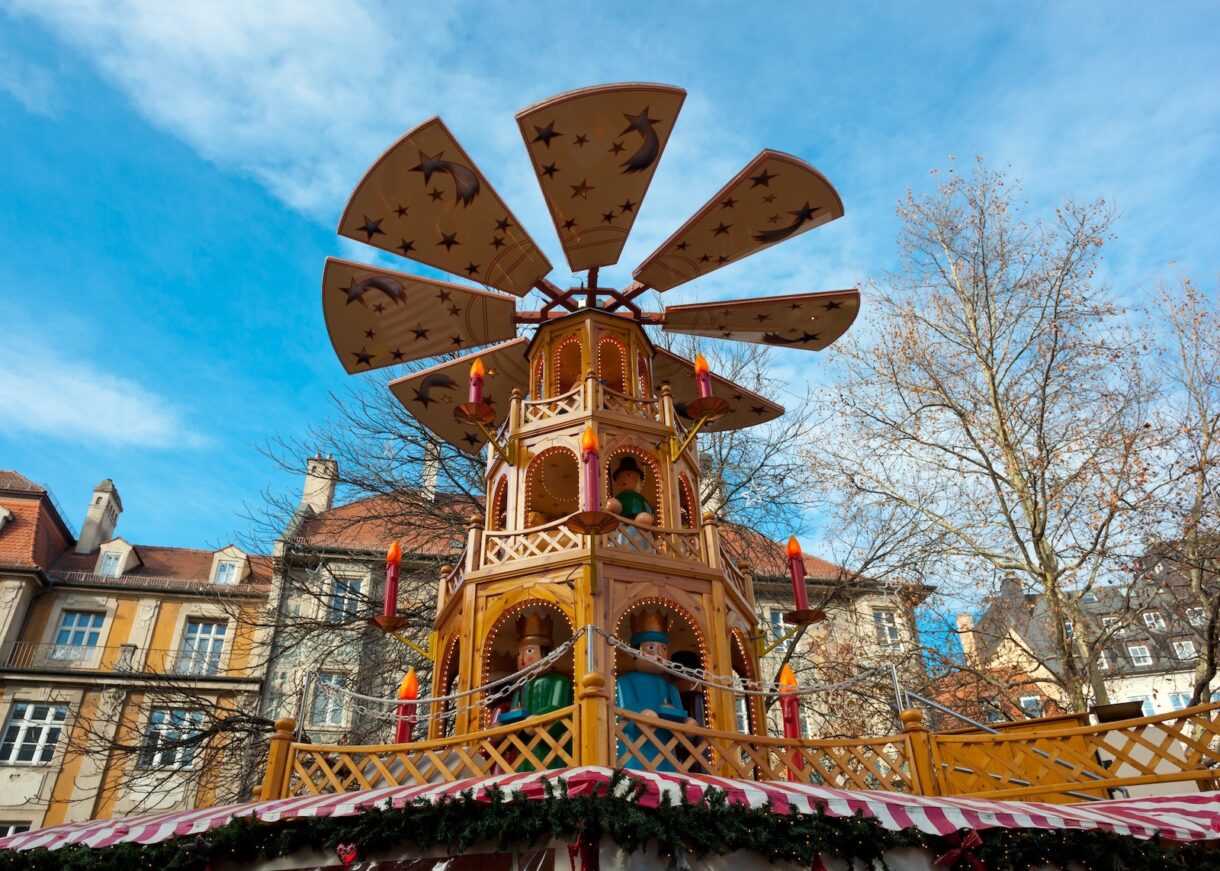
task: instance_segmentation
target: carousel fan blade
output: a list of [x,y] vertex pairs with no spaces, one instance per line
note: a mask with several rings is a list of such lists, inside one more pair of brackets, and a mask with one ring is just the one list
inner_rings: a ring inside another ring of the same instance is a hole
[[324,271],[322,301],[328,332],[337,355],[349,375],[513,338],[517,334],[514,322],[515,299],[506,296],[328,257]]
[[842,200],[828,180],[811,165],[792,155],[765,149],[634,270],[633,277],[642,284],[663,292],[844,215]]
[[493,430],[503,422],[509,410],[511,393],[514,388],[526,389],[528,382],[527,362],[524,355],[529,340],[522,337],[432,367],[390,382],[390,390],[405,408],[439,438],[467,453],[477,454],[487,442],[477,426],[460,423],[454,417],[454,409],[467,399],[470,366],[477,357],[485,365],[484,402],[491,405],[497,417],[490,426]]
[[[712,395],[728,400],[731,412],[714,422],[710,422],[703,427],[702,432],[711,432],[736,430],[768,422],[782,415],[785,411],[782,407],[733,382],[718,376],[712,372]],[[676,412],[688,427],[693,421],[685,409],[698,395],[692,361],[659,347],[653,359],[653,376],[657,385],[668,385],[672,392]]]
[[516,116],[536,174],[566,256],[573,272],[617,262],[665,147],[686,94],[682,88],[655,84],[622,83],[591,87],[560,94],[522,110]]
[[552,267],[547,259],[439,118],[433,118],[404,135],[367,172],[350,197],[339,223],[340,234],[464,278],[523,297]]
[[665,308],[664,331],[817,351],[823,350],[844,334],[854,321],[859,311],[860,299],[858,289],[850,289],[817,293],[733,301],[673,306]]

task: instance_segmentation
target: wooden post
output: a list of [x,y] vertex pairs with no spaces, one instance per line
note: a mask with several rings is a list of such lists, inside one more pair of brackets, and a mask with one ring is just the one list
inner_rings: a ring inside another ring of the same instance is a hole
[[509,418],[510,423],[507,435],[509,439],[515,438],[519,432],[524,422],[524,415],[523,402],[524,396],[520,388],[514,387],[511,394]]
[[260,794],[261,800],[271,800],[285,797],[289,779],[289,767],[291,751],[291,745],[296,727],[295,719],[286,717],[275,721],[275,731],[270,740],[266,772]]
[[472,514],[468,522],[468,535],[466,551],[466,573],[469,574],[481,568],[483,560],[483,518]]
[[674,425],[674,411],[671,387],[667,384],[662,386],[659,392],[660,402],[660,422],[664,425],[672,428]]
[[908,709],[900,712],[899,716],[903,726],[902,732],[908,736],[911,750],[910,768],[912,787],[916,794],[932,796],[940,795],[932,757],[931,734],[923,722],[923,713],[915,709]]
[[591,369],[586,372],[584,381],[583,402],[584,410],[588,411],[595,410],[599,410],[602,406],[601,387],[598,381],[596,372]]
[[704,537],[705,561],[708,566],[713,569],[721,569],[721,559],[718,530],[715,513],[709,511],[704,511],[702,517]]

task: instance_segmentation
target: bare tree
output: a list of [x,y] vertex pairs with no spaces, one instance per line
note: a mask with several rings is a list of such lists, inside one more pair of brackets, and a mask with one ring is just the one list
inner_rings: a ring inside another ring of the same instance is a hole
[[833,384],[822,393],[824,427],[809,444],[807,458],[841,515],[869,514],[909,530],[903,544],[945,591],[975,597],[987,587],[987,579],[1009,575],[1046,598],[1055,653],[1042,663],[1074,709],[1083,711],[1088,695],[1105,702],[1105,687],[1093,662],[1097,649],[1082,627],[1077,597],[1114,573],[1135,549],[1134,511],[1147,484],[1148,410],[1151,394],[1138,356],[1139,344],[1094,272],[1112,220],[1105,203],[1064,203],[1048,221],[1024,219],[1015,184],[979,163],[968,176],[952,172],[930,195],[909,194],[899,209],[901,270],[870,289],[871,323],[833,350]]
[[1148,541],[1149,556],[1140,564],[1146,578],[1161,586],[1177,605],[1178,612],[1188,616],[1186,623],[1194,632],[1198,648],[1191,705],[1209,700],[1220,660],[1220,309],[1215,298],[1210,298],[1184,276],[1174,283],[1161,284],[1152,312],[1164,326],[1160,359],[1166,385],[1161,411],[1168,452],[1163,467],[1166,486],[1149,506],[1148,529],[1157,535]]

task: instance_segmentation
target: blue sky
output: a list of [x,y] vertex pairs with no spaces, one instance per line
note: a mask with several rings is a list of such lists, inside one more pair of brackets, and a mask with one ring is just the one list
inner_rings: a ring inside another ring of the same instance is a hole
[[[243,504],[258,505],[263,488],[294,492],[301,482],[276,470],[255,446],[326,418],[328,392],[346,385],[324,333],[318,291],[323,257],[333,254],[386,263],[389,258],[336,237],[332,228],[354,182],[392,140],[431,114],[441,114],[553,260],[563,264],[512,118],[518,108],[562,90],[606,81],[648,80],[683,85],[690,95],[620,265],[602,276],[621,285],[635,264],[763,146],[791,151],[813,162],[836,184],[847,206],[845,219],[669,295],[672,302],[833,289],[881,276],[896,263],[894,207],[906,188],[927,189],[930,170],[979,155],[1021,178],[1031,208],[1043,209],[1066,197],[1106,198],[1120,214],[1104,278],[1129,300],[1174,268],[1211,285],[1220,269],[1220,7],[1213,4],[854,4],[641,3],[401,4],[32,2],[0,0],[0,462],[50,486],[77,525],[93,483],[111,476],[125,499],[120,532],[135,542],[212,547],[236,538]],[[781,350],[778,364],[796,373],[807,358]]]

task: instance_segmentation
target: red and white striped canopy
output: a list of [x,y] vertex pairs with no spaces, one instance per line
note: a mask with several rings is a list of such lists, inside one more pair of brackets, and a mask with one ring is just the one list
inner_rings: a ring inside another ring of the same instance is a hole
[[[1156,836],[1181,841],[1213,840],[1220,837],[1220,791],[1066,805],[947,797],[922,797],[889,792],[849,791],[795,783],[746,781],[706,775],[630,772],[628,776],[645,784],[640,805],[654,808],[665,794],[676,803],[684,795],[694,803],[709,789],[724,790],[730,803],[756,808],[769,804],[777,814],[811,814],[822,808],[829,816],[850,816],[859,811],[891,831],[912,828],[941,836],[962,829],[1008,828],[1095,829],[1144,839]],[[23,850],[82,844],[98,848],[123,843],[153,844],[177,836],[198,835],[238,817],[251,816],[268,823],[300,818],[353,816],[371,807],[401,807],[419,799],[435,802],[469,791],[478,799],[485,799],[490,788],[499,788],[508,799],[540,800],[545,794],[544,782],[565,782],[569,796],[585,795],[609,782],[614,772],[609,767],[586,767],[483,777],[438,784],[393,787],[361,791],[67,824],[0,838],[0,848]]]

